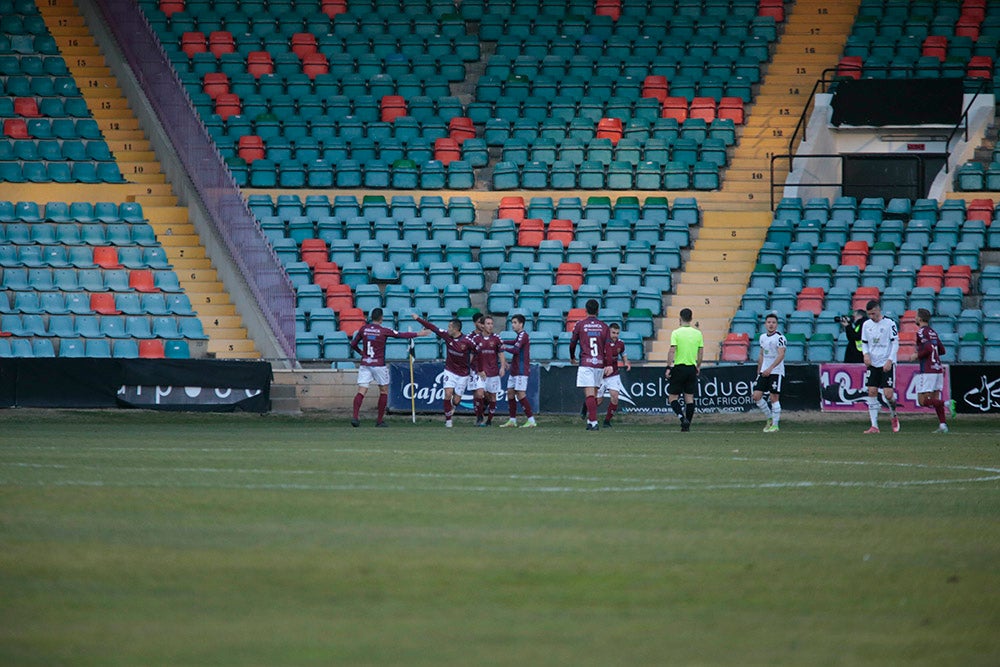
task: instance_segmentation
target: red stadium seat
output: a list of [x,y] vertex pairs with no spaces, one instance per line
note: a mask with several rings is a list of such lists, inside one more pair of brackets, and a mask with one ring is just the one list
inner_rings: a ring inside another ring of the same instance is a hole
[[14,99],[14,113],[19,116],[27,118],[37,118],[41,116],[36,99],[33,97],[18,97]]
[[857,266],[862,269],[866,268],[869,251],[869,247],[867,241],[859,241],[855,240],[846,242],[842,251],[841,260],[841,265]]
[[13,139],[30,139],[26,122],[23,118],[9,118],[4,120],[3,131],[4,135]]
[[452,162],[461,159],[461,151],[458,142],[448,137],[441,137],[434,140],[434,159],[439,161],[446,166]]
[[366,320],[364,312],[357,308],[348,308],[338,312],[339,328],[344,331],[351,337],[364,325]]
[[469,117],[453,117],[449,122],[449,137],[455,140],[460,146],[466,139],[475,138],[476,133],[473,122]]
[[313,267],[313,282],[322,288],[326,294],[330,285],[341,285],[341,275],[339,267],[335,262],[331,262],[327,260],[318,262]]
[[347,12],[347,4],[346,0],[321,0],[321,11],[328,16],[332,18],[338,14],[345,13]]
[[970,290],[972,275],[971,267],[966,265],[951,265],[945,273],[944,282],[944,287],[958,287],[962,289],[963,294],[968,294]]
[[923,40],[921,56],[930,56],[938,58],[942,62],[946,59],[948,44],[947,37],[942,35],[930,35]]
[[845,56],[840,59],[837,67],[836,76],[846,78],[850,78],[858,80],[861,78],[863,63],[861,56]]
[[304,59],[306,55],[316,53],[318,48],[316,37],[312,33],[306,32],[293,34],[291,38],[291,49],[300,59]]
[[215,113],[220,116],[223,120],[227,120],[230,116],[239,115],[242,110],[241,100],[238,95],[231,93],[219,94],[215,101]]
[[153,272],[148,269],[137,269],[129,272],[129,286],[133,289],[139,292],[160,292],[159,288],[155,286]]
[[694,97],[689,106],[689,118],[695,118],[702,119],[709,123],[716,118],[716,101],[711,97]]
[[105,269],[118,269],[123,268],[119,261],[117,250],[114,246],[94,246],[93,259],[94,263]]
[[993,59],[988,56],[981,55],[974,56],[969,60],[966,73],[969,78],[979,78],[992,79],[993,73]]
[[718,104],[717,117],[721,119],[730,119],[737,125],[743,125],[745,120],[744,103],[741,97],[723,97]]
[[266,51],[254,51],[247,54],[247,71],[256,78],[260,78],[263,74],[270,74],[274,72],[274,67],[272,58],[270,53]]
[[803,311],[810,311],[817,315],[822,311],[825,298],[825,290],[821,287],[804,287],[798,295],[796,309]]
[[561,263],[557,268],[555,282],[558,285],[570,285],[575,291],[579,289],[583,282],[584,277],[584,273],[581,263],[572,262],[570,263]]
[[326,293],[326,306],[336,311],[342,311],[346,309],[350,309],[354,307],[353,291],[349,285],[337,284],[332,284],[328,286]]
[[239,138],[238,143],[238,155],[245,160],[248,164],[254,161],[265,157],[266,151],[264,143],[261,137],[256,135],[244,135]]
[[669,94],[669,84],[667,78],[662,75],[647,75],[644,80],[641,93],[641,97],[646,98],[654,98],[663,103]]
[[527,247],[538,247],[545,236],[545,231],[544,222],[540,219],[525,219],[519,224],[517,245]]
[[220,72],[209,72],[204,75],[202,83],[202,89],[214,102],[219,95],[229,93],[230,91],[228,76],[224,73]]
[[966,215],[966,220],[973,220],[982,221],[988,226],[991,222],[994,212],[994,202],[990,199],[975,199],[967,204]]
[[745,333],[728,333],[722,344],[721,361],[744,362],[748,359],[749,345],[749,334]]
[[303,61],[302,70],[310,79],[314,79],[319,75],[329,73],[329,63],[325,55],[319,52],[306,54],[302,59]]
[[235,53],[235,41],[233,35],[227,31],[213,31],[209,33],[208,42],[208,49],[217,58],[226,53]]
[[897,358],[901,360],[910,358],[916,351],[916,331],[901,331],[899,334],[899,347],[897,355]]
[[169,18],[175,13],[184,11],[185,7],[185,4],[183,0],[160,0],[159,5],[159,9]]
[[566,331],[572,331],[578,321],[585,319],[588,316],[584,308],[571,308],[568,312],[566,318]]
[[[300,256],[301,260],[310,266],[315,272],[317,267],[320,263],[329,262],[329,252],[327,244],[323,239],[309,238],[301,240],[300,249]],[[339,281],[339,268],[336,272]]]
[[153,339],[143,339],[139,340],[139,358],[157,359],[161,359],[165,358],[165,347],[162,339],[155,338]]
[[114,294],[107,292],[101,292],[99,293],[91,293],[90,298],[90,307],[93,312],[103,315],[116,315],[120,313],[115,304]]
[[183,33],[181,37],[181,50],[190,58],[197,53],[202,53],[208,51],[206,37],[204,33],[197,31],[189,31]]
[[767,17],[773,17],[777,23],[783,22],[785,17],[783,0],[760,0],[758,11],[758,16]]
[[623,127],[621,119],[617,118],[601,118],[597,124],[596,138],[601,139],[606,138],[611,140],[612,145],[616,145],[621,138],[623,133]]
[[508,196],[502,198],[498,208],[497,217],[514,220],[517,223],[524,219],[525,205],[523,197],[517,196]]
[[865,309],[868,301],[880,299],[880,292],[877,287],[869,286],[862,286],[856,290],[852,298],[852,310]]
[[688,101],[685,97],[673,96],[669,96],[663,101],[661,116],[665,118],[673,118],[681,123],[688,118]]
[[574,238],[574,226],[572,220],[562,219],[551,219],[548,225],[546,233],[546,239],[551,240],[559,240],[565,248]]
[[392,123],[397,118],[407,115],[407,107],[405,99],[401,96],[395,95],[388,95],[381,98],[380,107],[380,116],[382,122]]
[[944,267],[939,265],[924,265],[917,271],[915,287],[927,287],[932,288],[935,292],[939,292],[944,282]]

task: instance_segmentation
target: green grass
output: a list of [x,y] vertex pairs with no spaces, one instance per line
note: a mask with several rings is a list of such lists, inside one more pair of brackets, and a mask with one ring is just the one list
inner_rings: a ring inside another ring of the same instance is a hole
[[438,419],[391,418],[390,429],[350,428],[344,420],[246,415],[195,415],[130,412],[44,412],[0,411],[0,664],[7,665],[852,665],[997,665],[1000,661],[1000,435],[996,420],[960,419],[950,436],[932,436],[933,419],[905,417],[903,433],[862,438],[866,415],[812,419],[787,413],[780,434],[762,434],[760,419],[697,417],[691,433],[680,434],[674,420],[624,418],[616,429],[587,434],[578,420],[543,416],[538,430],[473,429],[465,419],[446,432]]

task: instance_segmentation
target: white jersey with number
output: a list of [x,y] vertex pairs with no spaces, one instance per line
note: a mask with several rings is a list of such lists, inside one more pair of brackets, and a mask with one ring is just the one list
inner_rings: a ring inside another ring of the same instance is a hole
[[[786,348],[786,339],[782,334],[776,331],[772,334],[764,333],[760,335],[759,341],[760,349],[763,355],[763,359],[760,370],[763,371],[770,367],[778,357],[780,351]],[[771,375],[785,375],[784,359],[771,370]]]
[[898,330],[894,321],[886,316],[877,322],[870,319],[864,322],[861,333],[862,343],[862,353],[870,355],[870,364],[874,367],[883,367],[888,360],[895,364],[897,360],[898,344]]

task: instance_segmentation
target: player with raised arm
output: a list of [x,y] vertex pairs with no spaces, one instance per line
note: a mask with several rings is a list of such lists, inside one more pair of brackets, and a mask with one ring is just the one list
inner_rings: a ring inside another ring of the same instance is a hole
[[862,327],[862,350],[866,367],[865,384],[868,390],[867,403],[871,426],[864,434],[879,434],[878,419],[880,408],[878,393],[880,388],[889,407],[892,431],[899,432],[900,426],[896,411],[895,390],[895,368],[899,345],[897,326],[894,321],[883,315],[880,302],[876,300],[867,301],[866,310],[869,318]]
[[445,342],[446,348],[445,368],[443,375],[443,383],[444,391],[443,408],[446,428],[451,428],[454,410],[460,403],[470,379],[470,356],[475,346],[473,342],[462,333],[461,321],[456,318],[449,321],[447,332],[443,331],[427,320],[414,313],[412,317],[424,327],[432,332]]
[[[780,397],[785,372],[784,361],[786,350],[786,339],[778,330],[778,316],[774,313],[769,313],[765,319],[765,333],[760,334],[759,341],[760,350],[757,362],[757,375],[754,387],[753,401],[767,418],[763,432],[778,432],[781,412]],[[764,397],[765,393],[769,394],[770,404]]]
[[[479,364],[478,373],[482,387],[479,391],[483,391],[483,399],[480,404],[480,411],[477,415],[477,426],[488,427],[492,425],[492,421],[496,408],[497,396],[501,390],[501,377],[506,371],[506,359],[503,353],[503,343],[499,336],[494,333],[494,319],[487,315],[483,320],[483,331],[476,346]],[[482,413],[485,407],[485,421],[481,421]]]
[[[604,348],[609,338],[609,330],[607,325],[597,318],[599,304],[597,300],[589,299],[585,305],[587,317],[577,322],[574,327],[569,345],[569,353],[571,364],[579,363],[577,375],[577,387],[583,388],[587,410],[587,431],[598,431],[597,406],[596,394],[604,377],[610,373],[610,369],[605,362]],[[575,356],[577,345],[580,345],[580,357],[578,363]]]
[[946,422],[945,405],[941,395],[944,386],[943,377],[944,367],[940,357],[947,352],[937,333],[930,325],[931,314],[928,309],[920,308],[916,314],[916,322],[919,328],[916,334],[916,352],[911,356],[910,361],[919,361],[921,371],[915,375],[914,381],[919,405],[923,407],[931,406],[939,419],[939,426],[935,433],[948,433],[949,429]]
[[526,395],[527,388],[530,371],[530,336],[524,328],[526,320],[523,314],[517,313],[511,317],[511,325],[516,337],[512,344],[503,346],[504,351],[512,355],[507,387],[507,393],[509,416],[509,420],[499,427],[518,427],[516,416],[518,403],[522,406],[527,420],[522,427],[529,428],[537,426],[531,407]]
[[625,352],[625,342],[619,339],[620,325],[612,322],[609,326],[609,339],[605,346],[605,365],[611,368],[610,373],[604,377],[602,384],[597,393],[598,406],[605,390],[609,395],[609,404],[603,423],[604,427],[612,427],[612,420],[618,409],[620,393],[624,390],[621,380],[618,362],[620,358],[627,371],[631,369],[631,365]]
[[358,373],[358,390],[353,402],[351,425],[356,428],[360,425],[359,412],[369,386],[374,381],[379,387],[378,409],[376,427],[387,427],[384,419],[388,398],[389,374],[385,359],[386,338],[397,338],[410,339],[430,334],[427,330],[416,332],[401,332],[382,326],[383,312],[381,308],[373,308],[370,314],[370,320],[357,331],[351,342],[351,349],[357,352],[361,357]]

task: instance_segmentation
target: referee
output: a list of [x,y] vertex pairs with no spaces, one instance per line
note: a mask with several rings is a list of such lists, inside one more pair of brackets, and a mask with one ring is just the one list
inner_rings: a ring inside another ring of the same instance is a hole
[[[680,312],[680,326],[672,331],[665,375],[668,380],[668,404],[680,420],[682,433],[689,431],[695,408],[694,397],[697,387],[704,346],[702,333],[692,325],[693,315],[691,309],[683,308]],[[683,403],[679,399],[683,393]]]

